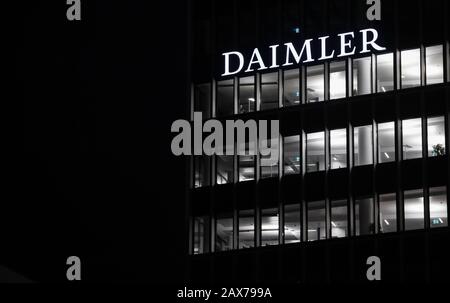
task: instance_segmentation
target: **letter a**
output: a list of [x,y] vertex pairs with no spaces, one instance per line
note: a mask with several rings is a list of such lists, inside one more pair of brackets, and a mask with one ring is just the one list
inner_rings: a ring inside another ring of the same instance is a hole
[[69,256],[71,257],[67,258],[66,264],[71,266],[67,269],[66,276],[69,281],[77,280],[81,280],[81,262],[79,257],[75,256]]
[[371,266],[367,269],[366,276],[369,281],[377,280],[381,280],[381,262],[379,257],[375,256],[370,256],[367,260],[366,264]]
[[80,0],[67,0],[66,4],[71,5],[67,10],[67,12],[66,14],[69,21],[77,20],[81,20],[81,5]]
[[372,5],[367,11],[367,18],[369,21],[378,20],[378,21],[381,20],[381,5],[380,0],[367,0],[367,5]]

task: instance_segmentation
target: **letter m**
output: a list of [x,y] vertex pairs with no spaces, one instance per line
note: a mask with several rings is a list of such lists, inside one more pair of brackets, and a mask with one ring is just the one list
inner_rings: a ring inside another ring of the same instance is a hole
[[[243,120],[235,120],[237,121],[230,120],[226,120],[226,143],[227,147],[226,154],[229,155],[233,155],[234,151],[230,149],[234,146],[234,135],[236,129],[237,137],[237,155],[246,155],[246,146],[248,142],[248,155],[256,155],[257,135],[257,124],[255,120],[249,120],[245,122],[245,124]],[[246,139],[246,130],[248,130],[249,137]]]

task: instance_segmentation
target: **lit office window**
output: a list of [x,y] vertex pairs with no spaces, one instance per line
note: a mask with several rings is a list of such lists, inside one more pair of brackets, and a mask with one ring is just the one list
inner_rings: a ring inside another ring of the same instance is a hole
[[279,102],[278,79],[278,72],[272,72],[274,73],[262,74],[261,77],[261,99],[260,110],[265,110],[277,108],[279,107]]
[[409,159],[420,158],[422,157],[422,132],[421,121],[420,117],[415,119],[403,120],[402,123],[403,152],[403,160]]
[[385,123],[378,123],[378,162],[381,163],[391,162],[395,161],[395,122],[387,122]]
[[340,238],[348,236],[348,226],[347,215],[348,213],[347,200],[336,200],[331,202],[331,238]]
[[372,129],[372,125],[368,125],[364,126],[354,127],[354,165],[357,166],[365,165],[369,165],[373,164],[373,142]]
[[335,62],[330,63],[330,100],[333,99],[346,98],[346,86],[347,88],[346,79],[346,65],[345,61],[341,61]]
[[239,181],[241,181],[254,180],[255,176],[255,156],[238,156],[239,160]]
[[284,99],[284,106],[291,106],[300,104],[301,102],[300,82],[299,75],[299,69],[294,69],[290,70],[286,70],[283,72],[284,82],[284,93],[283,91]]
[[283,138],[283,157],[284,175],[295,174],[299,174],[301,169],[300,164],[300,135],[295,135],[293,136],[287,136]]
[[193,221],[194,225],[194,243],[193,247],[194,251],[193,254],[201,254],[210,252],[210,218],[206,216],[202,217],[195,217]]
[[393,53],[386,53],[388,54],[377,55],[377,92],[385,92],[390,91],[394,89],[394,58]]
[[316,201],[312,202],[307,202],[307,224],[308,228],[307,233],[307,240],[312,241],[324,239],[326,238],[326,216],[325,201]]
[[446,154],[445,135],[445,120],[443,115],[438,117],[432,117],[427,119],[428,146],[428,157],[437,156],[441,156]]
[[[276,148],[274,154],[272,154],[272,152],[268,155],[261,155],[260,160],[260,168],[261,178],[277,177],[278,176],[279,162],[279,148]],[[272,147],[278,146],[278,144],[277,139],[274,139],[270,140],[263,140],[262,142],[262,146],[269,147],[272,151]]]
[[202,114],[202,118],[205,119],[210,118],[211,110],[211,87],[209,83],[205,83],[207,84],[200,84],[195,86],[194,93],[194,111],[197,112],[201,112]]
[[433,46],[427,47],[425,52],[426,54],[426,84],[428,85],[432,84],[443,83],[444,79],[444,75],[443,52],[443,45]]
[[308,103],[318,102],[324,100],[324,65],[319,65],[315,66],[307,66],[307,88],[306,92],[307,96],[306,97]]
[[218,81],[217,84],[216,109],[218,117],[226,116],[234,114],[234,82],[233,78],[228,80]]
[[445,186],[440,187],[434,187],[429,189],[430,211],[430,227],[433,228],[440,227],[444,227],[448,226],[448,222],[447,199],[447,191]]
[[211,157],[209,156],[195,156],[194,159],[194,187],[198,187],[209,186],[210,184],[210,170],[211,172],[210,161]]
[[370,94],[372,91],[372,87],[371,83],[372,79],[371,68],[371,57],[364,57],[366,58],[353,59],[353,96],[357,96],[361,95]]
[[239,101],[238,112],[239,114],[244,113],[251,112],[255,111],[256,107],[255,84],[255,76],[249,76],[247,77],[243,77],[239,79]]
[[215,251],[225,251],[233,249],[233,218],[231,214],[227,216],[221,216],[216,219],[216,226],[215,247]]
[[331,169],[343,168],[347,167],[347,142],[346,129],[339,129],[335,130],[330,130],[330,161]]
[[325,169],[325,159],[324,136],[324,132],[316,132],[314,133],[310,133],[306,135],[306,147],[307,159],[306,157],[307,172],[311,172],[320,171]]
[[401,51],[401,89],[419,86],[421,85],[421,79],[420,56],[420,49],[415,49],[411,50]]
[[216,164],[217,176],[216,180],[217,184],[222,184],[233,183],[234,181],[233,177],[234,175],[234,166],[233,164],[234,156],[230,155],[217,155],[216,160]]
[[284,243],[295,243],[301,241],[301,235],[300,212],[300,204],[294,204],[290,205],[284,205],[284,233],[285,231],[284,238]]
[[354,202],[355,220],[355,233],[357,236],[362,235],[373,234],[375,231],[375,214],[374,207],[373,198],[364,198],[360,199],[356,199]]
[[423,193],[422,188],[418,190],[414,190],[404,191],[404,210],[405,226],[405,230],[409,230],[422,229],[424,228],[424,204]]
[[384,233],[395,232],[397,231],[397,216],[396,195],[394,192],[389,194],[385,194],[379,195],[379,213],[380,233]]
[[279,244],[279,225],[278,208],[272,208],[270,209],[265,209],[261,210],[261,246],[275,245]]
[[254,214],[254,210],[240,210],[239,213],[239,219],[238,224],[239,228],[238,239],[238,249],[249,248],[254,247],[255,241],[255,229]]

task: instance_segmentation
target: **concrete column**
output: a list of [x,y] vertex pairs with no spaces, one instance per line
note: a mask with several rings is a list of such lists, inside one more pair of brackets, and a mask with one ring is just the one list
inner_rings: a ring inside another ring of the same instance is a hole
[[364,59],[358,61],[358,65],[357,80],[358,86],[357,95],[370,94],[371,92],[371,61],[370,59],[368,60]]
[[372,164],[372,135],[371,128],[369,127],[363,127],[358,129],[358,155],[359,165],[365,165]]

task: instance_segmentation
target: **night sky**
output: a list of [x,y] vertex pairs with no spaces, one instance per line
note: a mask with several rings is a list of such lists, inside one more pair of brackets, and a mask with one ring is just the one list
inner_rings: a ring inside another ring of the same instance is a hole
[[18,27],[23,32],[17,36],[16,69],[19,84],[15,94],[20,100],[13,104],[18,133],[11,148],[7,148],[5,196],[1,204],[1,265],[33,281],[66,282],[66,258],[74,254],[82,259],[82,281],[102,282],[113,281],[176,282],[182,280],[185,236],[184,225],[185,190],[185,159],[173,156],[170,150],[171,139],[170,126],[174,120],[186,117],[187,36],[185,3],[181,1],[176,4],[166,1],[82,1],[82,21],[66,20],[66,1],[29,1],[21,10],[23,19]]

